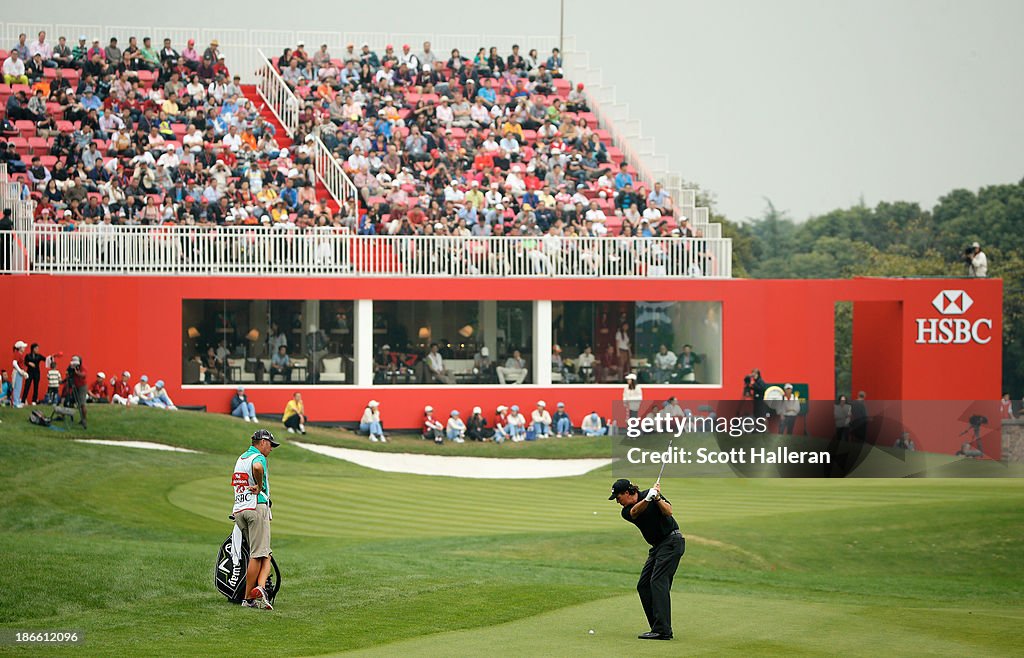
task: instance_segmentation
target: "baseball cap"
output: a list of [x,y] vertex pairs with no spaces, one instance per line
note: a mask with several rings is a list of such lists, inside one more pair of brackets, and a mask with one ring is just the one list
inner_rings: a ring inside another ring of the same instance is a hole
[[537,402],[537,406],[542,408],[545,407],[546,407],[546,402],[543,400],[541,400]]
[[633,380],[637,379],[637,375],[634,373],[630,373],[625,376],[626,381],[627,380]]
[[375,400],[371,400],[367,403],[369,407],[375,407],[379,406],[379,402]]
[[425,413],[429,413],[433,411],[433,407],[429,405],[427,405],[426,407],[425,405],[424,411]]
[[103,371],[99,371],[98,373],[97,371],[97,377],[101,379],[105,379],[106,376],[104,372]]
[[144,382],[148,382],[148,377],[147,375],[143,375],[142,377],[141,375],[140,381]]
[[616,496],[627,491],[634,486],[628,479],[618,479],[613,483],[611,493],[608,500],[614,500]]
[[384,344],[381,348],[382,351],[390,351],[390,347],[388,344]]
[[459,416],[460,414],[461,413],[457,410],[452,410],[451,415],[455,417]]
[[563,408],[565,407],[565,403],[563,402],[558,402],[556,406],[558,407],[556,408]]
[[19,340],[15,342],[14,347],[16,349],[21,349],[27,347],[27,343],[23,341]]
[[482,414],[482,410],[481,407],[477,406],[473,408],[472,413],[475,414]]
[[245,391],[245,389],[242,385],[237,388],[237,392],[241,393]]
[[489,349],[485,346],[480,349],[480,355],[484,357],[488,357],[489,355]]
[[497,408],[497,412],[499,412],[499,413],[507,410],[508,408],[504,405],[499,405]]
[[165,385],[163,380],[158,380],[155,385],[156,388],[164,388],[164,384]]
[[783,388],[786,390],[791,390],[793,389],[793,385],[789,383],[786,383]]
[[255,431],[251,438],[251,442],[254,444],[264,439],[269,440],[272,447],[278,447],[280,444],[269,430],[265,429]]

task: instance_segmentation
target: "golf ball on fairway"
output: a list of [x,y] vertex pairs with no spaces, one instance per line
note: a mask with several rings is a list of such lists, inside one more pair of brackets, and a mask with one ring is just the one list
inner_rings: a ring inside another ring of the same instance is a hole
[[592,629],[591,628],[588,632],[589,635],[594,635],[595,633],[596,632]]
[[596,515],[599,513],[596,511],[594,511],[593,514]]

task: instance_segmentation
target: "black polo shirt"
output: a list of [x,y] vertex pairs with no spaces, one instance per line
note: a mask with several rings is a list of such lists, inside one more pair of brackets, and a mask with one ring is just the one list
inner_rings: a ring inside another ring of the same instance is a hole
[[[646,541],[652,546],[656,546],[666,539],[672,532],[680,529],[673,516],[667,516],[662,514],[657,503],[651,501],[643,513],[634,519],[630,514],[632,505],[624,506],[621,511],[622,518],[638,527]],[[639,502],[645,498],[649,490],[639,491]]]

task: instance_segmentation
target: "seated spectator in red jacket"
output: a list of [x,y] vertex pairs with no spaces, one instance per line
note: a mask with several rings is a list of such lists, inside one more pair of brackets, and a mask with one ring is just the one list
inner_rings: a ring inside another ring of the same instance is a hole
[[110,402],[110,390],[107,382],[105,373],[101,371],[97,372],[95,381],[91,385],[88,394],[88,402],[105,404]]

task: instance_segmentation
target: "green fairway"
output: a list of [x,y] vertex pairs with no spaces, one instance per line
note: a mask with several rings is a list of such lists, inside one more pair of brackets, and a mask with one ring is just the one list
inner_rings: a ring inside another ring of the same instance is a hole
[[[528,481],[455,479],[376,472],[284,445],[269,458],[275,497],[273,544],[284,582],[273,613],[231,607],[211,586],[216,546],[231,530],[229,473],[254,426],[222,416],[137,409],[97,409],[87,437],[157,441],[200,451],[197,455],[75,443],[72,434],[31,427],[22,412],[0,410],[0,485],[5,494],[0,523],[0,563],[7,580],[0,588],[0,626],[27,630],[78,629],[86,632],[80,655],[216,655],[241,651],[240,629],[253,628],[254,639],[247,649],[270,655],[319,655],[352,651],[381,655],[605,655],[641,651],[651,655],[1007,655],[1018,653],[1024,586],[1019,560],[1024,533],[1024,484],[1011,479],[815,480],[689,479],[662,482],[688,540],[673,592],[676,641],[641,643],[634,636],[647,628],[633,587],[647,550],[637,530],[618,518],[618,507],[607,499],[611,469],[580,477]],[[319,429],[305,438],[342,445],[352,439]],[[542,442],[514,450],[528,457]]]

